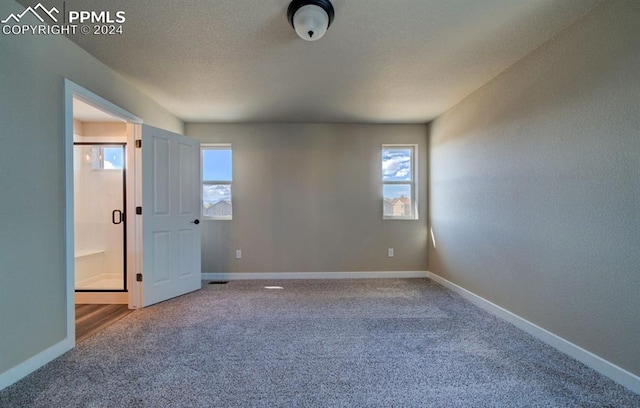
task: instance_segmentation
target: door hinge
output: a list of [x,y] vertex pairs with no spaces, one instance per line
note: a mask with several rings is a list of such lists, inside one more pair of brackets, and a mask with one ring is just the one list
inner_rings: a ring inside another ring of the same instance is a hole
[[135,147],[137,148],[141,148],[142,146],[142,140],[140,139],[136,140],[135,141]]
[[142,215],[142,208],[143,207],[139,206],[137,207],[136,208],[136,214],[138,215]]
[[141,273],[137,273],[136,276],[136,281],[138,282],[142,282],[143,280],[143,275]]

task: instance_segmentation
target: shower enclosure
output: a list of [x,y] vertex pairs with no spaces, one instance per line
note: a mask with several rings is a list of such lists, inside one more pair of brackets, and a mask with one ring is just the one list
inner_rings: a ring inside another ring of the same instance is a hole
[[126,207],[126,143],[74,143],[74,195],[75,229],[75,288],[77,292],[123,292],[127,291],[126,250],[126,219],[124,211]]

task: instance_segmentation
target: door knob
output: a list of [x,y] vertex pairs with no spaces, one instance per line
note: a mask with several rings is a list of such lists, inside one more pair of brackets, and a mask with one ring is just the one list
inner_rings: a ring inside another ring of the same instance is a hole
[[196,219],[193,221],[190,222],[193,223],[197,225],[201,222],[200,221],[199,219]]
[[121,224],[124,220],[124,214],[122,211],[118,210],[113,210],[112,215],[112,223],[116,225]]

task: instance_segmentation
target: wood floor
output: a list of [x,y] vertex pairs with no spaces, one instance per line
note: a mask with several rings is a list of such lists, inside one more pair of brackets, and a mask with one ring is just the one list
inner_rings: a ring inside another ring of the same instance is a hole
[[121,304],[106,305],[86,304],[77,304],[75,309],[76,317],[76,343],[79,343],[96,333],[125,316],[133,311],[129,309],[127,305]]

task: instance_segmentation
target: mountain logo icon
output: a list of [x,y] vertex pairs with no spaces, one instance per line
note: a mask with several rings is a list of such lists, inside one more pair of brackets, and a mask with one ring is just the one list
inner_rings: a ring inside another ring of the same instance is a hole
[[41,15],[36,11],[38,10],[42,13],[50,18],[54,22],[58,22],[57,18],[55,17],[53,13],[59,14],[59,10],[57,8],[53,7],[49,10],[40,3],[39,3],[34,7],[29,6],[21,13],[17,14],[11,13],[8,17],[1,21],[1,23],[6,24],[12,20],[16,23],[19,23],[22,18],[27,14],[30,13],[36,17],[40,22],[45,23],[45,21]]

